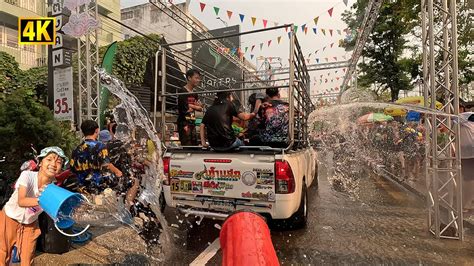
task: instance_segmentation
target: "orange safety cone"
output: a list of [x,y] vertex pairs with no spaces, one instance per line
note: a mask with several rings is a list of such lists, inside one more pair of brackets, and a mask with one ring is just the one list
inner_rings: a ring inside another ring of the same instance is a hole
[[227,218],[222,227],[220,234],[220,243],[223,255],[222,265],[228,266],[249,265],[255,266],[272,265],[280,265],[271,240],[270,231],[265,221],[260,215],[250,212],[243,211],[234,213]]

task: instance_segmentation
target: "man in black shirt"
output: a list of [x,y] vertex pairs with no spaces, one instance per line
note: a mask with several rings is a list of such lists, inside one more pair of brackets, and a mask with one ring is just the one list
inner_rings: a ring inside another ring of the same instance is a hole
[[249,120],[255,117],[255,113],[244,113],[236,108],[232,101],[233,101],[232,96],[230,92],[219,92],[213,104],[207,111],[203,118],[200,130],[201,141],[203,146],[207,148],[206,139],[206,132],[210,146],[217,150],[221,150],[224,151],[233,149],[243,145],[242,141],[236,137],[232,128],[232,121],[234,116],[242,120]]
[[[177,122],[178,128],[179,138],[182,146],[194,146],[198,145],[195,127],[195,111],[202,111],[202,106],[198,99],[198,94],[190,94],[188,95],[180,95],[178,98],[178,118]],[[193,92],[194,88],[198,87],[201,81],[201,75],[199,71],[195,69],[191,69],[186,72],[187,83],[184,87],[184,92]]]

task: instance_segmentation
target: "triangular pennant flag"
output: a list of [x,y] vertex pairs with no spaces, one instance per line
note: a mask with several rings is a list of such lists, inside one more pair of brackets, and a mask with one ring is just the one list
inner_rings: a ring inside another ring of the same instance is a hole
[[325,51],[326,47],[327,46],[323,47],[323,51]]
[[291,38],[291,32],[292,31],[288,32],[288,38]]
[[343,72],[347,71],[345,70],[347,69],[343,68]]
[[250,55],[251,59],[253,59],[254,55],[252,54]]
[[327,74],[329,77],[331,73],[329,72]]
[[313,31],[316,35],[317,33],[317,28],[313,28]]
[[263,43],[260,43],[260,49],[261,51],[263,47]]
[[309,65],[310,60],[308,57],[307,62]]
[[312,54],[311,52],[308,56],[308,58],[310,58]]
[[340,78],[341,77],[336,77],[336,80],[339,80]]
[[306,26],[304,29],[305,34],[307,34],[307,32],[308,28]]
[[336,75],[338,72],[338,70],[335,70]]
[[332,8],[328,10],[328,12],[331,18],[332,16],[332,15],[334,7],[332,7]]
[[331,79],[331,82],[335,81],[333,80],[335,79]]
[[246,15],[241,14],[239,14],[240,20],[242,24],[245,16]]
[[322,79],[323,75],[323,74],[321,74],[320,76]]
[[302,24],[304,25],[301,25],[302,31],[304,31],[306,27],[306,24]]
[[256,17],[251,17],[252,23],[254,27],[256,22]]
[[278,44],[279,44],[281,40],[281,36],[278,36],[277,39]]
[[330,47],[333,48],[334,43],[332,43],[331,42]]
[[233,12],[228,10],[227,13],[229,19],[231,19]]
[[333,57],[335,61],[337,61],[337,57],[335,57],[337,56]]
[[329,32],[332,37],[333,34],[333,30],[331,29],[329,29]]
[[328,62],[330,60],[327,58],[325,58],[325,61]]
[[206,5],[205,3],[200,3],[200,8],[202,13]]
[[288,32],[288,26],[286,26],[285,29],[286,32]]
[[214,7],[214,9],[216,16],[219,14],[220,8],[218,7]]
[[319,63],[319,58],[316,58],[316,62]]
[[298,27],[296,24],[294,27],[294,32],[297,33]]
[[325,29],[321,29],[321,32],[324,34],[322,35],[326,35]]
[[267,42],[269,48],[270,45],[272,40],[270,40]]
[[316,26],[317,24],[319,19],[319,15],[318,17],[314,18],[314,22]]
[[247,53],[248,49],[248,47],[245,47],[245,53]]
[[273,58],[271,56],[269,59],[270,63],[271,63]]
[[251,50],[252,52],[254,50],[255,46],[256,45],[252,45]]
[[341,35],[342,35],[342,34],[341,30],[337,30],[338,34]]
[[344,3],[347,7],[348,3],[348,0],[343,0]]
[[318,50],[316,50],[315,53],[316,54],[320,51]]
[[267,26],[267,24],[268,20],[264,19],[262,20],[264,27],[265,29]]

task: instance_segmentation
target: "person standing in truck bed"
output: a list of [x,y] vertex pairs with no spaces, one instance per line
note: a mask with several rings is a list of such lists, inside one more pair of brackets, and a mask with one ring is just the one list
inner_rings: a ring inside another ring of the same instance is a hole
[[259,133],[260,141],[265,145],[275,148],[286,148],[288,145],[289,135],[289,104],[281,100],[281,97],[278,88],[266,88],[266,93],[269,98],[268,103],[262,106],[263,109]]
[[[197,94],[189,94],[187,95],[180,95],[178,98],[178,119],[177,121],[179,138],[182,146],[198,146],[196,131],[195,126],[195,111],[202,111],[203,109]],[[186,76],[187,84],[184,86],[185,92],[193,92],[194,89],[200,85],[201,79],[201,75],[199,71],[195,69],[191,69],[186,72]]]

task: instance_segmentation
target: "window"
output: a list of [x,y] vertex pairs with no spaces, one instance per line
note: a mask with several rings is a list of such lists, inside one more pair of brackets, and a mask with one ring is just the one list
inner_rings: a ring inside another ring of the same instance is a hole
[[133,11],[128,11],[126,12],[122,12],[121,17],[122,20],[132,19],[133,17]]
[[33,52],[31,53],[36,53],[36,49],[35,51],[36,46],[34,45],[23,45],[22,47],[24,51]]
[[6,45],[13,48],[18,48],[18,34],[17,30],[8,28],[5,28],[6,32]]

